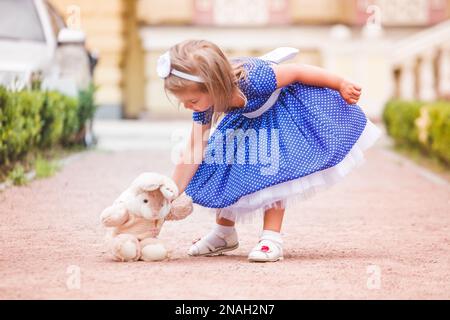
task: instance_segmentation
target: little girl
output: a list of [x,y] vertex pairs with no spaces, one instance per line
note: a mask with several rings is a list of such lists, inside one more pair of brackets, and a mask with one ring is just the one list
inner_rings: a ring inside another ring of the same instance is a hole
[[[218,46],[206,40],[188,40],[174,46],[158,59],[157,74],[164,79],[165,89],[177,97],[184,107],[193,111],[193,123],[189,142],[180,162],[175,168],[172,177],[179,189],[180,195],[183,191],[192,198],[193,202],[210,209],[216,214],[216,224],[207,235],[195,241],[187,253],[192,256],[212,256],[236,249],[239,244],[234,222],[254,214],[263,214],[263,229],[258,243],[248,255],[250,262],[274,262],[283,259],[282,239],[280,232],[285,209],[296,200],[303,200],[314,194],[317,187],[325,187],[333,184],[364,161],[363,151],[372,146],[382,133],[365,115],[357,103],[361,93],[361,87],[317,67],[300,64],[277,64],[263,58],[247,57],[228,59]],[[215,126],[214,134],[210,129]]]

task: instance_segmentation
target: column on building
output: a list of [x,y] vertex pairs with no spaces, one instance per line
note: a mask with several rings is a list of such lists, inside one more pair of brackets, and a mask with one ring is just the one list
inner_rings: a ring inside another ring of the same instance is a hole
[[434,60],[436,53],[435,49],[427,49],[421,54],[421,58],[419,66],[419,75],[420,79],[419,81],[420,85],[419,90],[419,98],[424,101],[431,101],[436,99],[436,90]]
[[450,45],[446,43],[441,46],[441,53],[439,57],[438,63],[439,75],[439,89],[438,87],[440,97],[445,97],[450,98]]
[[400,68],[400,98],[406,100],[413,100],[415,97],[415,74],[414,70],[415,64],[415,59],[406,59],[401,63]]

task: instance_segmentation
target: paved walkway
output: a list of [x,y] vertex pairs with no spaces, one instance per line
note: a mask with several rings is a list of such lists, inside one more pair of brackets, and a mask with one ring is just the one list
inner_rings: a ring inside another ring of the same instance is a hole
[[190,122],[168,123],[121,123],[101,121],[95,125],[100,138],[99,150],[81,153],[52,178],[35,181],[24,187],[13,187],[0,194],[0,298],[101,298],[188,299],[314,299],[373,298],[377,299],[450,298],[450,186],[444,180],[389,151],[389,139],[385,137],[366,153],[367,163],[351,173],[344,181],[287,211],[284,225],[285,261],[272,264],[252,264],[247,262],[247,253],[255,245],[261,222],[238,225],[241,247],[225,256],[210,258],[190,258],[186,253],[191,240],[207,232],[214,220],[200,207],[195,205],[195,211],[187,220],[165,224],[161,237],[172,251],[170,261],[155,263],[116,263],[109,260],[102,246],[103,231],[99,223],[98,215],[141,171],[155,171],[170,175],[173,166],[170,160],[172,130],[189,130]]

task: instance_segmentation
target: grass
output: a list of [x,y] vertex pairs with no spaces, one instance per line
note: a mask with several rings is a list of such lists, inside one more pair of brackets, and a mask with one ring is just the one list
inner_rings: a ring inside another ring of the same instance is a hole
[[58,171],[59,171],[61,167],[59,163],[58,162],[54,160],[50,160],[50,161],[41,157],[36,158],[35,166],[36,178],[40,179],[41,178],[45,178],[49,177],[53,175]]
[[11,170],[8,174],[8,179],[15,185],[24,185],[28,182],[27,181],[25,174],[26,174],[25,171],[24,167],[20,164],[19,164],[15,166],[13,170]]
[[28,182],[26,176],[27,172],[35,171],[35,178],[46,178],[52,176],[61,169],[58,160],[76,153],[89,150],[83,146],[73,146],[69,148],[58,147],[48,150],[35,150],[28,153],[21,159],[8,165],[0,166],[0,183],[3,183],[9,180],[16,185],[24,185]]

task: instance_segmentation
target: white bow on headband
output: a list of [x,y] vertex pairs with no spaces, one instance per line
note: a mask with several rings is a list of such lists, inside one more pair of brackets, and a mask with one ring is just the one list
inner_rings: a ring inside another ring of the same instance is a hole
[[189,80],[197,82],[206,82],[200,77],[196,76],[182,72],[178,70],[171,68],[171,63],[170,52],[168,51],[159,57],[157,64],[157,73],[159,77],[163,79],[167,77],[171,74],[173,74],[179,77]]

